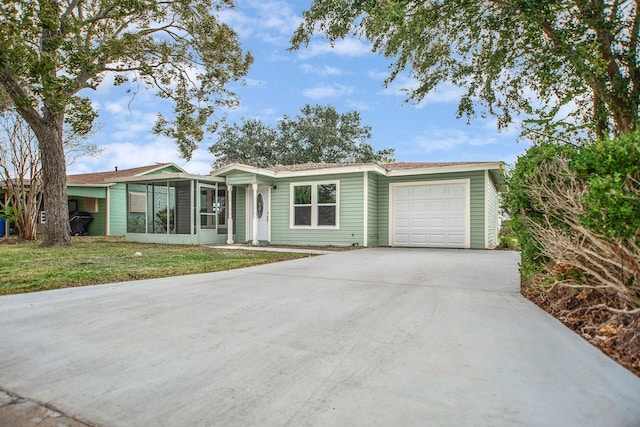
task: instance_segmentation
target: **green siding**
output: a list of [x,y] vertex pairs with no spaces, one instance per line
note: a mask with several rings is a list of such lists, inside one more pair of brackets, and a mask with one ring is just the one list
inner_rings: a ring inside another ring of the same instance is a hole
[[371,172],[365,172],[368,176],[368,204],[367,208],[368,216],[368,246],[374,246],[378,245],[379,238],[378,233],[378,189],[379,175]]
[[247,213],[246,200],[246,187],[244,186],[233,187],[233,191],[236,205],[234,223],[235,228],[234,241],[237,242],[242,242],[246,241],[246,217]]
[[487,233],[487,237],[486,248],[494,248],[498,243],[498,218],[499,198],[496,186],[492,179],[487,175],[486,186],[487,194],[486,198],[487,202],[487,219],[486,223]]
[[471,248],[485,248],[485,171],[472,171],[470,172],[463,172],[439,174],[419,175],[414,175],[398,177],[386,177],[380,176],[378,184],[378,199],[379,205],[378,228],[378,244],[384,246],[389,245],[389,183],[416,182],[424,182],[441,181],[463,179],[470,179],[470,206],[471,216],[470,220],[471,226]]
[[240,171],[230,171],[225,177],[227,185],[243,185],[256,183],[259,184],[271,185],[273,180],[270,178],[248,172]]
[[180,172],[182,171],[176,167],[172,165],[168,165],[168,166],[161,168],[161,169],[150,172],[143,173],[142,175],[153,175],[165,173]]
[[[93,218],[93,220],[89,226],[89,235],[94,236],[104,236],[106,233],[106,220],[107,216],[106,209],[106,199],[98,199],[98,212],[92,212],[90,213]],[[84,201],[83,199],[79,199],[79,204],[82,206]],[[81,207],[80,210],[83,211],[84,207]]]
[[[352,173],[350,174],[338,174],[274,180],[273,184],[278,188],[271,192],[271,242],[275,244],[310,245],[324,245],[347,246],[354,244],[363,245],[363,211],[364,207],[363,188],[363,173]],[[290,229],[290,184],[297,182],[329,182],[339,182],[339,229]]]
[[103,199],[106,198],[106,187],[82,187],[69,186],[67,189],[67,194],[68,198],[81,197],[86,197],[99,198]]
[[114,236],[123,236],[126,234],[127,214],[126,185],[123,183],[118,183],[110,188],[109,196],[110,214],[110,226],[109,235]]

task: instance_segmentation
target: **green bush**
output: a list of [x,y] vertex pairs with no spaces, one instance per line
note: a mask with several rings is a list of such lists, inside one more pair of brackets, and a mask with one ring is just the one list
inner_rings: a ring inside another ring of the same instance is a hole
[[[582,146],[547,143],[533,146],[520,158],[507,177],[508,193],[504,198],[504,208],[511,218],[510,224],[521,249],[521,274],[525,279],[544,270],[554,277],[555,282],[570,282],[574,284],[588,284],[594,288],[614,290],[621,299],[632,306],[640,306],[640,172],[640,135],[636,132],[611,140],[605,140]],[[555,274],[558,268],[564,269],[572,274]]]
[[637,132],[625,135],[615,140],[604,140],[584,147],[576,152],[572,159],[571,165],[580,178],[584,180],[588,189],[583,200],[588,211],[581,219],[582,224],[590,229],[599,230],[610,238],[628,239],[632,237],[640,227],[640,136]]
[[518,250],[520,249],[517,237],[513,230],[510,219],[502,224],[498,237],[498,244],[499,248],[503,249]]

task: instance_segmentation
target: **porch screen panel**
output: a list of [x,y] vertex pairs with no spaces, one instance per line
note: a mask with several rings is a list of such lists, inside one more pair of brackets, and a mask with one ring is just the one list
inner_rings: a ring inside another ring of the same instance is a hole
[[146,233],[147,192],[145,184],[127,184],[127,206],[127,233]]
[[147,220],[150,225],[150,227],[147,232],[157,234],[166,234],[171,227],[173,227],[173,220],[172,216],[173,208],[168,206],[169,196],[169,189],[166,183],[153,183],[148,185],[147,190],[147,201],[152,206],[148,206],[147,215]]
[[190,234],[190,215],[191,213],[190,182],[186,181],[178,181],[169,183],[171,189],[170,194],[172,197],[171,203],[173,210],[173,214],[172,216],[175,226],[171,228],[169,232],[172,234]]

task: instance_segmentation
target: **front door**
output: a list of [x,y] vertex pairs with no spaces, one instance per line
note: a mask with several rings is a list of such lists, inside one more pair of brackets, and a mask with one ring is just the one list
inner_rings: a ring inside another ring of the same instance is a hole
[[256,195],[256,202],[253,201],[253,190],[249,187],[250,196],[249,199],[249,228],[250,232],[247,240],[253,240],[254,206],[256,206],[257,226],[257,241],[269,241],[269,217],[270,213],[269,198],[269,187],[263,187],[259,186]]
[[198,184],[198,194],[197,205],[198,215],[197,219],[198,229],[198,240],[199,244],[213,244],[218,242],[217,222],[217,218],[219,211],[219,205],[216,196],[218,190],[217,186],[204,184]]

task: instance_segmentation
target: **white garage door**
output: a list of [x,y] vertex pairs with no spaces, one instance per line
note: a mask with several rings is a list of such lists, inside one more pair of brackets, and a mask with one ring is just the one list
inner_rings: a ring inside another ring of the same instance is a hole
[[467,183],[450,183],[448,184],[413,185],[394,186],[392,194],[393,213],[392,226],[392,245],[399,246],[465,248],[467,229]]

